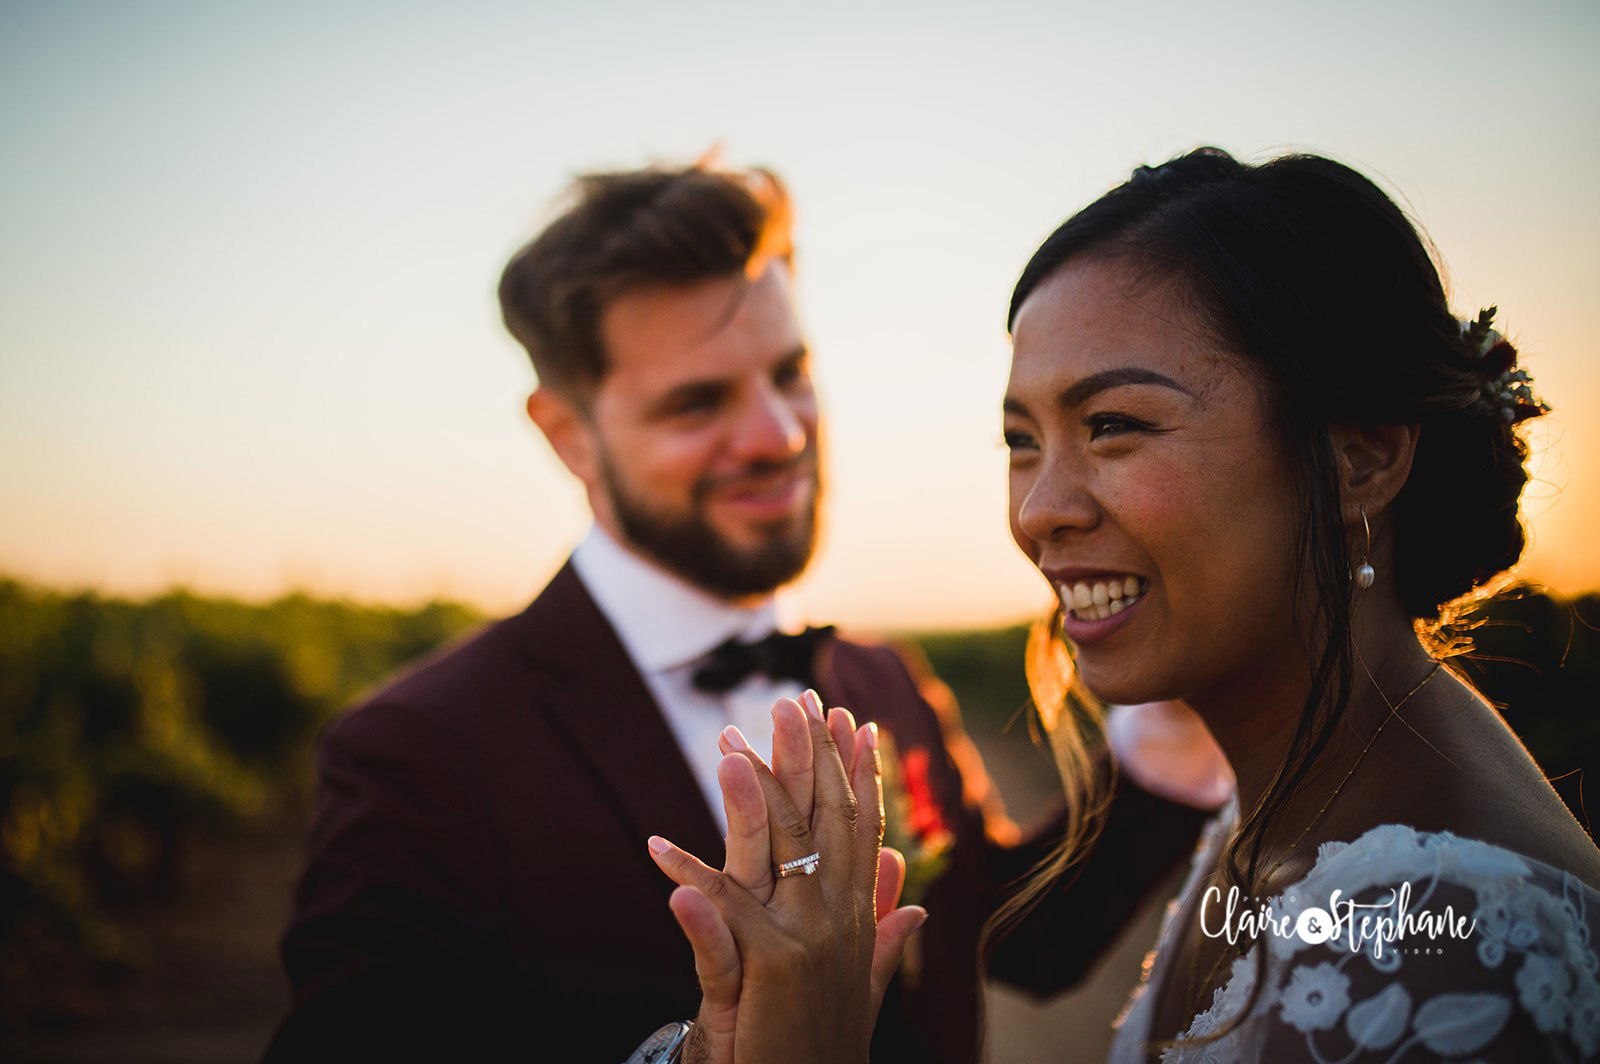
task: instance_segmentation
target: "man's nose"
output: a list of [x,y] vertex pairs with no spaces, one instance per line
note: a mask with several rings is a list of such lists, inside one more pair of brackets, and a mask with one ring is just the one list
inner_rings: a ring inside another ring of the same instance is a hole
[[803,452],[808,444],[808,421],[814,421],[814,414],[808,419],[806,412],[786,394],[770,385],[757,388],[744,407],[733,434],[732,449],[742,457],[757,459],[790,458]]

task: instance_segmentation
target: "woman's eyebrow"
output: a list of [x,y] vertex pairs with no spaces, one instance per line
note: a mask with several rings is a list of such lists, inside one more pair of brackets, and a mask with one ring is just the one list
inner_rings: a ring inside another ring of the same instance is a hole
[[1175,390],[1196,399],[1194,393],[1172,378],[1150,369],[1129,366],[1103,370],[1083,378],[1061,392],[1057,403],[1066,408],[1075,408],[1100,392],[1116,387],[1137,384],[1150,384]]
[[[1061,393],[1057,401],[1063,407],[1069,409],[1079,406],[1098,393],[1116,387],[1138,384],[1151,384],[1175,390],[1192,398],[1198,398],[1192,391],[1173,379],[1155,371],[1137,367],[1119,367],[1098,372],[1076,382]],[[1001,405],[1004,412],[1027,416],[1027,407],[1021,400],[1007,396]]]

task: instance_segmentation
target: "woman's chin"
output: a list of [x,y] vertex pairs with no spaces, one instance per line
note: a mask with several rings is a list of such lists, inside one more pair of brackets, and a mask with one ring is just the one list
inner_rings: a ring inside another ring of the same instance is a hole
[[1080,659],[1078,663],[1079,673],[1084,685],[1097,699],[1108,705],[1130,705],[1169,700],[1174,698],[1149,670],[1099,669]]

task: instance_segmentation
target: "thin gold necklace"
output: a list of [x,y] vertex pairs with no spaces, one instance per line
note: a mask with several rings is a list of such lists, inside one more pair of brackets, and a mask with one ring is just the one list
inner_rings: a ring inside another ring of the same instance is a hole
[[[1426,675],[1397,703],[1390,703],[1374,679],[1372,683],[1389,711],[1361,750],[1348,771],[1298,837],[1284,852],[1283,856],[1268,870],[1262,882],[1268,881],[1289,859],[1331,806],[1377,740],[1386,725],[1412,697],[1428,684],[1442,668],[1442,663],[1436,661]],[[1197,941],[1191,960],[1187,1007],[1192,1010],[1196,1005],[1196,994],[1208,986],[1229,954],[1229,950],[1225,948],[1209,972],[1204,983],[1197,985],[1199,946]],[[1208,882],[1213,871],[1206,877]]]

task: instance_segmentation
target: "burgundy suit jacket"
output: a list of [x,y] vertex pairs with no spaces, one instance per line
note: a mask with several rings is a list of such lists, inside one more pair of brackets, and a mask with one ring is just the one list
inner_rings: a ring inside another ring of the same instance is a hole
[[[280,950],[293,990],[292,1006],[266,1053],[271,1062],[330,1059],[569,1060],[618,1064],[658,1025],[693,1015],[699,1004],[692,955],[665,902],[673,886],[646,853],[646,836],[659,833],[720,868],[724,843],[688,766],[634,664],[569,564],[525,611],[424,662],[326,727],[317,749],[318,794],[304,871]],[[873,1060],[972,1062],[978,1058],[976,935],[1009,881],[1026,871],[1053,841],[1049,830],[1024,845],[1007,845],[1007,823],[951,708],[936,710],[895,651],[834,638],[818,649],[815,684],[827,704],[848,705],[860,720],[876,719],[902,751],[930,752],[929,784],[956,839],[950,866],[924,900],[931,917],[922,932],[920,979],[892,986],[874,1039]],[[994,974],[1038,994],[1052,993],[1076,981],[1158,879],[1192,846],[1203,816],[1123,785],[1100,844],[1078,877],[1054,890],[1022,932],[996,955]]]

